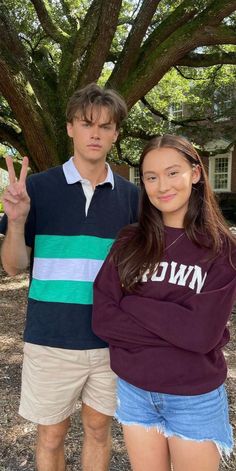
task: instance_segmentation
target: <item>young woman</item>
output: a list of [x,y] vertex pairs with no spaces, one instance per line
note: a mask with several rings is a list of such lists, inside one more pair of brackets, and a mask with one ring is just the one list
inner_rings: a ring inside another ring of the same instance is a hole
[[95,282],[93,325],[95,333],[110,344],[111,366],[118,376],[118,404],[116,416],[123,425],[124,435],[133,471],[170,471],[171,465],[175,471],[215,471],[219,469],[220,456],[229,454],[233,446],[231,427],[229,423],[227,399],[224,385],[227,369],[222,349],[230,339],[227,324],[236,296],[236,243],[223,218],[215,200],[199,155],[190,143],[184,139],[173,135],[167,135],[150,140],[140,158],[141,196],[139,223],[123,230],[113,247]]

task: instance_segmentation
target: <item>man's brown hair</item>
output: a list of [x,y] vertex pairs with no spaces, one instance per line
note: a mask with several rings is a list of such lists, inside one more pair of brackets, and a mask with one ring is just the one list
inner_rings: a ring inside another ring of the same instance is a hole
[[127,107],[123,98],[115,90],[107,88],[102,88],[95,83],[92,83],[83,88],[76,90],[69,100],[66,111],[66,116],[67,122],[71,123],[78,112],[79,116],[88,120],[88,121],[92,121],[92,117],[94,109],[99,111],[102,107],[106,107],[109,111],[111,120],[116,124],[116,128],[119,129],[123,120],[127,117]]

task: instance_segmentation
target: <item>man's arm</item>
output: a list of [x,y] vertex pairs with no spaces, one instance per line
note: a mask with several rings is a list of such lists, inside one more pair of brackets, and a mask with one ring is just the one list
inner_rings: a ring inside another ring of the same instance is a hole
[[26,247],[24,233],[25,224],[30,208],[30,199],[27,192],[25,183],[27,174],[28,160],[25,156],[23,160],[19,181],[17,181],[13,165],[12,159],[8,156],[6,159],[9,175],[10,184],[6,189],[3,195],[3,202],[5,214],[7,215],[8,220],[6,236],[2,246],[1,256],[3,267],[9,275],[15,275],[28,266],[31,248]]
[[9,220],[7,232],[3,241],[1,251],[1,256],[2,264],[4,269],[9,275],[13,276],[26,268],[29,264],[31,248],[26,246],[25,242],[24,231],[24,225],[17,225],[17,223],[11,222]]

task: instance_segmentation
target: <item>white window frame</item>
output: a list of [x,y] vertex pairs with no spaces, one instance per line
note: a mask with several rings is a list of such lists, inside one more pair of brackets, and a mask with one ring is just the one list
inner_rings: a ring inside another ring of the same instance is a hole
[[[215,156],[209,157],[209,178],[212,188],[215,192],[230,192],[231,190],[232,169],[232,152],[228,152],[230,153],[223,154],[219,154]],[[215,174],[215,163],[217,158],[227,158],[228,160],[227,184],[227,188],[218,188],[214,186]]]
[[139,175],[139,168],[137,167],[130,167],[129,170],[129,179],[130,181],[138,186],[139,186],[140,182]]

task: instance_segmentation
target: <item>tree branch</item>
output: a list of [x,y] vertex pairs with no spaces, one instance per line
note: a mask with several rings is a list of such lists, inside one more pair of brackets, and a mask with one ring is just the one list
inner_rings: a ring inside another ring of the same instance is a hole
[[29,55],[19,39],[19,37],[9,17],[9,13],[4,2],[0,0],[0,41],[1,53],[6,59],[10,60],[11,64],[15,70],[19,70],[21,67],[24,71],[29,65],[30,61]]
[[[13,74],[19,73],[25,77],[34,89],[37,98],[41,101],[45,91],[47,90],[47,96],[50,83],[49,80],[44,80],[45,77],[41,75],[42,71],[40,67],[39,61],[32,61],[34,51],[31,50],[31,57],[28,51],[29,47],[25,47],[23,40],[20,42],[20,36],[14,28],[14,26],[10,19],[7,9],[1,0],[0,1],[0,45],[2,58],[11,70]],[[54,71],[49,62],[45,68],[48,79],[50,74],[53,78]],[[34,59],[39,58],[40,50],[36,51]],[[48,102],[45,100],[44,107],[47,108]],[[43,60],[45,66],[45,54]],[[0,75],[4,72],[0,69]],[[41,61],[42,59],[42,53],[41,55]]]
[[210,117],[188,118],[181,120],[170,119],[169,116],[166,115],[158,110],[149,103],[145,97],[141,97],[141,101],[148,109],[155,116],[159,117],[165,121],[166,121],[177,126],[179,126],[191,128],[196,127],[191,125],[193,123],[197,124],[211,121],[213,117]]
[[109,83],[116,87],[120,83],[125,81],[130,69],[136,61],[142,41],[150,24],[152,18],[156,10],[157,6],[160,2],[160,0],[144,0],[139,11],[135,20],[132,28],[129,34],[119,58],[117,65],[113,71],[109,80]]
[[230,27],[224,26],[212,27],[207,25],[201,29],[203,30],[201,31],[196,31],[195,38],[199,46],[205,46],[226,44],[236,44],[236,34],[234,29]]
[[[62,55],[59,68],[59,91],[62,101],[65,107],[68,98],[78,86],[78,76],[79,76],[85,54],[88,49],[93,37],[100,19],[99,14],[102,0],[94,0],[90,6],[83,20],[80,18],[80,28],[75,30],[74,34],[71,38],[62,48]],[[64,88],[65,76],[67,83],[67,89]]]
[[203,78],[203,77],[190,76],[185,74],[180,68],[176,66],[174,67],[178,74],[184,78],[184,79],[194,81],[207,81],[211,80],[213,83],[217,75],[219,70],[221,70],[222,66],[223,65],[219,65],[213,69],[215,70],[213,71],[211,71],[208,75]]
[[[215,156],[218,155],[225,154],[231,150],[235,145],[236,144],[236,140],[232,140],[226,147],[222,148],[217,148],[213,150],[208,150],[201,146],[201,147],[196,145],[194,146],[202,157],[206,157],[210,158]],[[142,140],[147,142],[153,138],[158,136],[158,134],[149,134],[142,130],[131,131],[126,129],[122,140],[128,137],[142,139]],[[120,143],[118,143],[118,147],[116,143],[117,152],[119,157],[119,160],[121,160],[126,163],[132,167],[138,166],[131,161],[131,160],[124,156],[123,155]]]
[[128,137],[136,138],[146,141],[152,138],[157,136],[157,133],[147,132],[145,130],[140,128],[138,129],[131,128],[133,129],[131,129],[125,124],[122,125],[122,134],[121,138],[122,140]]
[[17,132],[13,127],[8,124],[1,122],[0,123],[0,140],[3,144],[5,143],[9,144],[19,151],[18,152],[22,155],[22,156],[27,155],[27,148],[25,144],[22,132]]
[[145,42],[140,53],[140,59],[143,61],[148,57],[165,41],[170,38],[172,34],[180,30],[183,26],[191,24],[191,21],[199,11],[199,6],[194,5],[190,5],[189,0],[184,0],[179,7],[176,8],[166,19],[161,22],[149,36]]
[[207,54],[197,53],[190,53],[185,56],[179,60],[177,65],[181,66],[194,67],[205,67],[217,65],[230,64],[236,64],[236,52],[230,52],[220,51],[216,52]]
[[[141,101],[153,115],[158,117],[170,124],[174,124],[175,126],[182,127],[186,129],[196,129],[196,127],[203,126],[206,128],[212,128],[214,125],[215,129],[216,129],[222,126],[222,121],[218,120],[222,118],[226,118],[224,113],[221,117],[218,113],[207,116],[194,118],[191,117],[180,120],[171,119],[171,118],[158,110],[148,102],[146,98],[142,96]],[[227,125],[229,124],[227,121],[224,125],[225,129],[230,128],[234,129],[235,125],[234,120],[234,113],[231,113],[230,116],[230,126]]]
[[[164,75],[170,68],[179,63],[182,58],[191,51],[200,46],[218,44],[218,41],[235,44],[236,36],[232,28],[225,26],[218,27],[214,26],[208,26],[207,20],[213,22],[209,13],[213,14],[213,10],[208,7],[206,14],[206,9],[198,15],[195,15],[192,21],[185,22],[182,26],[177,28],[164,42],[154,49],[148,38],[142,47],[138,61],[129,74],[125,83],[121,85],[120,91],[124,96],[130,108],[138,100],[140,96],[145,95]],[[223,9],[229,13],[233,11],[233,5],[235,6],[236,0],[226,0],[228,8]],[[219,10],[219,0],[216,0],[210,4],[216,6],[217,13]],[[215,24],[219,21],[223,14],[216,14],[214,20]]]
[[138,163],[135,163],[129,159],[126,155],[123,155],[122,149],[120,144],[121,140],[119,139],[115,144],[119,161],[123,164],[124,163],[125,163],[131,167],[137,167],[138,165]]
[[[53,166],[54,162],[57,162],[57,152],[55,148],[55,139],[54,131],[49,120],[47,118],[47,114],[42,112],[32,89],[29,91],[26,80],[22,74],[18,73],[14,75],[7,64],[0,58],[0,90],[7,101],[13,112],[15,118],[18,122],[24,136],[26,145],[30,149],[34,149],[35,159],[41,169]],[[34,156],[29,156],[32,160],[34,163]],[[45,125],[47,128],[47,134],[45,134]],[[45,155],[47,155],[48,161],[45,160]]]
[[69,22],[73,29],[77,30],[77,21],[75,17],[71,14],[70,5],[69,5],[67,0],[60,0],[61,2],[62,7],[63,11],[67,18]]
[[51,17],[50,13],[49,6],[46,7],[44,0],[30,0],[32,4],[33,4],[39,20],[44,30],[47,34],[50,37],[56,42],[60,43],[58,44],[63,44],[68,37],[69,37],[67,33],[65,32],[54,23]]
[[[199,6],[189,5],[189,0],[184,0],[170,15],[161,22],[149,36],[141,48],[137,45],[136,51],[132,51],[137,61],[127,68],[125,73],[126,81],[123,81],[121,76],[119,83],[116,79],[116,74],[120,75],[119,69],[123,67],[119,60],[115,66],[112,75],[112,79],[109,80],[109,84],[115,88],[117,87],[126,98],[130,107],[139,99],[140,95],[145,94],[153,87],[154,77],[149,86],[145,86],[146,80],[148,74],[146,73],[147,63],[152,63],[151,69],[155,68],[155,64],[158,71],[159,66],[159,62],[165,61],[165,56],[168,46],[162,48],[159,55],[158,53],[160,46],[175,32],[177,31],[187,24],[190,24],[190,20],[194,17],[199,10]],[[139,93],[139,96],[132,96],[131,88],[137,88],[135,84],[138,76],[140,67],[140,83],[142,74],[144,80],[142,85],[139,87],[145,89],[143,93]],[[159,81],[170,66],[168,65],[161,73],[156,76],[156,83]],[[174,52],[171,58],[171,66],[173,63]],[[154,76],[154,72],[150,69],[150,74]],[[176,39],[175,41],[175,49],[176,47]]]
[[75,59],[79,58],[81,59],[92,40],[93,37],[100,19],[99,16],[101,5],[101,0],[94,0],[90,6],[83,20],[80,20],[80,28],[77,32],[75,38],[73,55]]
[[79,74],[77,86],[82,86],[89,82],[96,81],[101,73],[103,66],[109,52],[110,46],[116,30],[118,18],[122,2],[122,0],[101,0],[100,5],[99,20],[95,31],[91,40],[81,67]]
[[210,2],[210,4],[199,16],[200,23],[203,22],[204,24],[208,24],[210,26],[216,26],[220,24],[224,18],[225,18],[231,15],[236,9],[236,1],[234,0],[224,0],[223,2],[218,0],[213,0],[215,1]]

